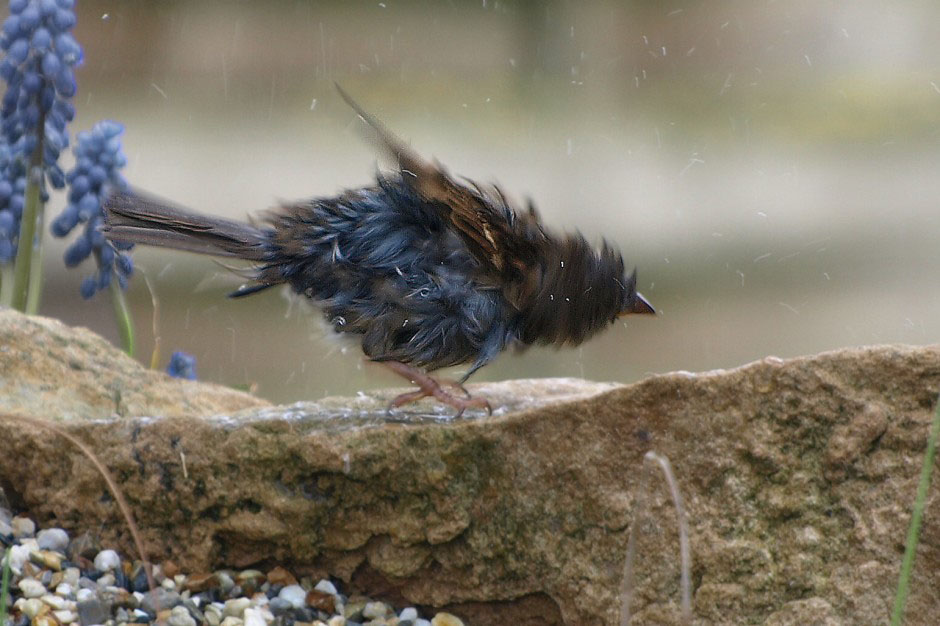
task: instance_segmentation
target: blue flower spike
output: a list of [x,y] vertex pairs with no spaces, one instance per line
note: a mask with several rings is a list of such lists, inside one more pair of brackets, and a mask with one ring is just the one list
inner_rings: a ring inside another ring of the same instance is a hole
[[66,266],[73,267],[93,255],[97,265],[97,273],[82,283],[80,290],[83,297],[90,298],[98,291],[109,287],[115,270],[120,287],[125,288],[133,269],[133,262],[124,245],[120,251],[104,237],[101,231],[103,224],[102,203],[112,188],[126,189],[127,183],[119,171],[127,162],[122,150],[120,138],[124,129],[120,124],[107,120],[97,123],[90,131],[78,132],[74,153],[76,164],[64,177],[69,188],[67,205],[51,225],[53,235],[65,238],[79,223],[84,225],[75,241],[66,249],[64,260]]
[[0,76],[8,85],[0,104],[0,264],[11,263],[16,257],[30,161],[37,146],[42,146],[41,162],[41,168],[37,168],[34,179],[39,185],[42,202],[48,199],[46,184],[58,190],[65,186],[65,176],[58,162],[60,154],[69,144],[67,125],[74,118],[75,110],[69,101],[76,92],[74,69],[82,63],[83,51],[71,33],[76,21],[73,0],[9,0],[10,15],[0,25],[0,48],[4,53],[0,66]]

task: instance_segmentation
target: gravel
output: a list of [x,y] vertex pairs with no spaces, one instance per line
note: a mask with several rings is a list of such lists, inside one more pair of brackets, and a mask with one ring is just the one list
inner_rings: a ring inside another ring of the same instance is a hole
[[0,506],[0,546],[8,555],[11,573],[7,599],[8,623],[0,626],[89,626],[93,625],[156,624],[163,626],[420,626],[464,626],[463,620],[442,611],[424,618],[414,606],[395,607],[376,598],[343,594],[340,581],[296,576],[287,568],[279,565],[264,571],[256,569],[182,573],[170,562],[154,566],[155,590],[149,591],[142,563],[126,559],[114,550],[101,548],[86,534],[71,538],[65,529],[50,528],[37,531],[34,521],[24,516],[12,516]]

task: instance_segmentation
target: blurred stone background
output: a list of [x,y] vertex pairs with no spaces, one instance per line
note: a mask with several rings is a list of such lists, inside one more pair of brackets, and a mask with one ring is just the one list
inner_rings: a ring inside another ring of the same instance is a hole
[[[940,334],[940,301],[933,291],[940,268],[938,200],[940,196],[940,4],[928,1],[786,2],[719,0],[711,2],[573,2],[427,0],[351,2],[193,0],[127,1],[79,0],[76,35],[85,48],[73,132],[108,117],[126,124],[127,178],[135,185],[201,210],[239,218],[292,198],[325,195],[370,182],[378,161],[332,84],[338,81],[424,154],[436,156],[454,172],[500,184],[517,198],[532,197],[550,225],[579,228],[594,242],[604,236],[621,246],[628,264],[638,266],[641,291],[662,311],[658,319],[629,320],[579,349],[508,354],[476,375],[478,380],[539,376],[580,376],[598,380],[631,381],[656,372],[730,367],[769,355],[784,357],[851,345],[888,342],[933,343]],[[139,249],[134,253],[158,300],[163,362],[178,348],[197,355],[200,379],[255,389],[274,402],[307,399],[402,383],[382,368],[363,363],[358,349],[330,340],[306,305],[277,291],[234,302],[224,296],[241,281],[207,258]],[[92,266],[66,272],[60,261],[64,243],[49,238],[43,313],[117,338],[106,292],[87,302],[78,295],[79,282]],[[154,340],[152,296],[139,273],[128,290],[137,325],[140,361],[149,362]],[[61,211],[65,198],[54,195],[48,212]]]

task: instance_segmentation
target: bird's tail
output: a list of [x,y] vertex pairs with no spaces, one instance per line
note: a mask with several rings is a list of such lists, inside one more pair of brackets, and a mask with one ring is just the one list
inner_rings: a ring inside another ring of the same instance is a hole
[[105,225],[103,230],[106,237],[114,241],[162,247],[215,256],[230,257],[253,261],[265,261],[268,237],[264,231],[248,224],[217,217],[204,215],[173,206],[166,201],[135,191],[114,191],[104,203]]

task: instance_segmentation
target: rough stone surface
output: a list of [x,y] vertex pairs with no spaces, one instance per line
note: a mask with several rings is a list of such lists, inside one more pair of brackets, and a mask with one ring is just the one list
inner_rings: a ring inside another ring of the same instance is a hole
[[264,400],[218,385],[201,384],[169,377],[162,372],[146,369],[99,336],[84,328],[71,328],[56,320],[35,316],[27,317],[8,309],[0,309],[0,412],[21,414],[55,420],[85,420],[129,416],[197,417],[268,405]]
[[[144,371],[85,331],[72,331],[49,320],[14,321],[4,313],[4,340],[18,346],[19,358],[1,361],[0,386],[9,395],[53,346],[73,359],[56,384],[67,387],[87,378],[87,368],[118,369],[139,382],[139,398],[176,390],[178,407],[165,397],[163,416],[141,399],[141,416],[100,411],[91,419],[68,407],[63,394],[50,393],[53,409],[23,398],[2,399],[35,417],[64,419],[59,425],[89,444],[117,477],[155,561],[170,558],[189,571],[210,571],[214,566],[267,568],[279,562],[300,575],[335,576],[347,585],[404,605],[441,607],[472,624],[616,624],[626,542],[644,472],[643,455],[651,449],[670,458],[689,512],[695,621],[705,624],[881,624],[887,622],[933,407],[940,389],[940,349],[893,346],[847,350],[787,361],[771,358],[735,370],[658,376],[625,387],[573,381],[519,381],[470,387],[489,396],[497,414],[444,421],[427,405],[388,421],[381,409],[394,392],[232,412],[217,408],[215,417],[182,416],[205,395],[220,398],[219,387],[177,383]],[[75,535],[87,529],[133,554],[128,533],[102,481],[86,459],[52,435],[25,423],[0,421],[0,481],[12,505]],[[675,516],[661,478],[652,475],[649,513],[640,523],[633,609],[636,623],[678,623],[678,547]],[[936,485],[930,492],[907,614],[909,624],[930,624],[940,612],[940,529]]]

